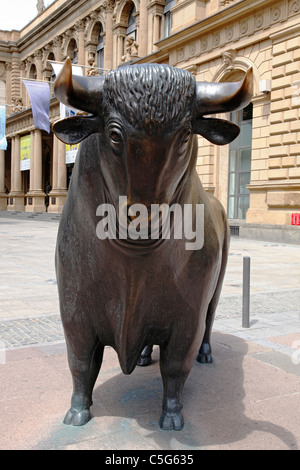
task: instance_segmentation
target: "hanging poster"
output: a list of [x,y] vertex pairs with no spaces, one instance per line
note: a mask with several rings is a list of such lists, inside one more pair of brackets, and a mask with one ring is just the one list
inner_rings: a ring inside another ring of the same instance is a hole
[[5,135],[6,129],[6,107],[4,106],[0,106],[0,149],[2,150],[6,150],[7,148],[7,140]]
[[66,164],[74,163],[76,159],[76,157],[79,147],[80,144],[68,145],[67,143],[66,148]]
[[31,138],[30,134],[20,138],[20,171],[30,170],[30,160]]
[[32,108],[33,118],[34,124],[37,129],[44,130],[50,133],[50,122],[49,118],[50,98],[50,92],[49,83],[45,82],[22,80],[27,89],[29,95]]

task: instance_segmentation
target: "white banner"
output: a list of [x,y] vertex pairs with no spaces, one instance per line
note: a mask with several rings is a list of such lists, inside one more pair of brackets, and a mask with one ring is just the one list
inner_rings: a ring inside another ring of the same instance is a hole
[[3,106],[0,106],[0,149],[3,150],[7,150],[7,140],[5,135],[6,131],[6,108],[3,104]]
[[44,130],[50,133],[50,122],[49,118],[50,98],[50,92],[49,83],[46,82],[36,81],[23,80],[24,85],[25,85],[28,92],[31,104],[33,116],[34,126],[38,129]]
[[[56,78],[59,74],[64,64],[62,63],[58,63],[50,61],[49,62],[53,69],[56,76]],[[83,74],[82,67],[77,65],[72,65],[72,74],[75,75],[82,76]]]

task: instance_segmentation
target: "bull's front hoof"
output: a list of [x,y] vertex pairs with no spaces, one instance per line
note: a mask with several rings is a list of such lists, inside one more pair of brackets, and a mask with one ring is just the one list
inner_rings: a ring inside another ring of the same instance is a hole
[[160,419],[160,427],[162,430],[166,430],[168,431],[172,430],[179,431],[184,427],[184,421],[183,417],[181,413],[167,412],[163,412]]
[[199,353],[196,359],[199,363],[211,363],[213,362],[212,357],[211,348],[209,343],[203,343],[200,348]]
[[88,409],[84,409],[80,411],[71,408],[67,413],[64,419],[64,424],[69,425],[78,426],[82,426],[86,424],[91,418],[91,415],[89,410]]

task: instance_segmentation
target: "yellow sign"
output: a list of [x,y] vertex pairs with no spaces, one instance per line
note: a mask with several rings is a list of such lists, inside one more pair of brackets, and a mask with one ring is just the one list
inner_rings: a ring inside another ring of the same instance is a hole
[[74,163],[76,159],[76,157],[79,147],[80,144],[75,144],[71,145],[67,144],[66,147],[66,164]]
[[30,170],[30,158],[31,140],[31,135],[27,135],[20,138],[20,171]]

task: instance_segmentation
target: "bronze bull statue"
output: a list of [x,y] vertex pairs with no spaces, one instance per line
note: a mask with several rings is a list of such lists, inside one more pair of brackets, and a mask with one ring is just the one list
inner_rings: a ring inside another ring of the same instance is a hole
[[[74,388],[70,408],[64,420],[66,424],[83,425],[89,420],[93,388],[101,366],[104,348],[107,344],[116,350],[123,373],[130,374],[137,365],[150,364],[152,344],[160,346],[160,366],[164,392],[160,428],[180,430],[183,426],[182,407],[182,389],[197,355],[198,362],[211,362],[210,334],[224,276],[228,253],[229,229],[225,213],[219,201],[207,195],[196,172],[197,133],[217,145],[228,144],[238,136],[239,128],[231,122],[203,116],[244,108],[251,101],[253,76],[251,68],[241,82],[229,83],[197,82],[189,72],[163,65],[153,64],[135,65],[118,69],[100,77],[72,76],[71,62],[68,58],[55,83],[55,94],[61,102],[89,114],[58,121],[54,126],[54,133],[65,143],[73,144],[81,141],[57,237],[56,268],[61,312]],[[174,236],[178,226],[174,212],[169,212],[169,235],[163,237],[160,224],[154,238],[146,237],[153,213],[138,217],[136,208],[159,208],[157,221],[162,221],[160,208],[174,206],[178,209],[192,207],[189,221],[193,230],[201,222],[202,244],[188,246],[185,234]],[[98,225],[110,207],[115,209],[114,217],[106,217],[107,228]],[[138,234],[137,220],[142,236],[130,237],[126,229],[133,223]],[[108,229],[109,219],[117,225]],[[202,207],[198,221],[197,208]],[[120,209],[120,196],[123,202]]]

